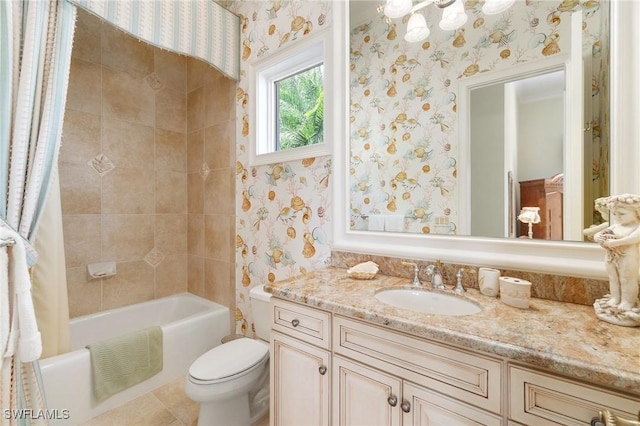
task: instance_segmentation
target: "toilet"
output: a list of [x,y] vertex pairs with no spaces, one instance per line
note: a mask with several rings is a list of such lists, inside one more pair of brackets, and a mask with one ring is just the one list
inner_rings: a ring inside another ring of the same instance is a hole
[[270,294],[264,291],[264,285],[259,285],[250,290],[250,298],[257,339],[244,337],[234,338],[210,350],[196,359],[190,367],[185,387],[186,394],[194,401],[200,403],[198,426],[214,426],[219,425],[248,426],[265,415],[269,407],[269,339],[271,319],[270,312]]

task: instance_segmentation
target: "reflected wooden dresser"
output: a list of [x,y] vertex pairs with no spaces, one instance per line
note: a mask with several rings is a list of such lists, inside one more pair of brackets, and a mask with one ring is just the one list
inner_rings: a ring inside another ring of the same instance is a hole
[[[540,207],[540,223],[533,225],[533,238],[552,240],[563,240],[563,173],[550,178],[546,178],[524,181],[519,182],[520,186],[520,208],[525,207]],[[520,229],[520,236],[527,236],[528,232],[528,224],[522,223]]]

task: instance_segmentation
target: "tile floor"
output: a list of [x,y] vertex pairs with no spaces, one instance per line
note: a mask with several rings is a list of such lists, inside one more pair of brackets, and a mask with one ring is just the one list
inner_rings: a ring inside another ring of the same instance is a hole
[[[121,406],[100,415],[83,424],[83,426],[185,426],[195,426],[197,421],[199,405],[188,398],[184,391],[184,379],[180,378],[156,389]],[[253,426],[269,426],[269,418],[268,414],[256,422]]]

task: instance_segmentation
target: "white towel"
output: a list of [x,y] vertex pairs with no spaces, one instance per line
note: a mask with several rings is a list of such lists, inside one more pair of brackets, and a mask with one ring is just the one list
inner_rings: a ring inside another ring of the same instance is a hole
[[[0,226],[0,239],[5,240],[11,239],[15,241],[14,245],[9,249],[5,247],[1,250],[8,253],[7,267],[0,270],[0,286],[4,287],[4,279],[13,284],[13,317],[11,321],[9,334],[6,340],[6,347],[3,347],[5,357],[16,354],[16,344],[19,361],[24,363],[32,362],[38,359],[42,352],[41,336],[38,330],[31,294],[31,282],[27,263],[26,252],[22,238],[14,231],[5,226]],[[10,296],[7,288],[0,296],[8,302]],[[4,267],[2,258],[0,255],[0,267]],[[6,329],[3,323],[2,332]],[[1,342],[4,346],[4,335]]]
[[6,247],[0,247],[0,365],[3,364],[4,355],[6,351],[9,338],[10,327],[9,302],[8,260],[7,249]]
[[403,215],[385,215],[384,220],[385,231],[396,232],[404,232],[404,219],[405,219]]
[[385,229],[385,216],[383,215],[369,215],[368,218],[368,230],[377,231],[384,231]]

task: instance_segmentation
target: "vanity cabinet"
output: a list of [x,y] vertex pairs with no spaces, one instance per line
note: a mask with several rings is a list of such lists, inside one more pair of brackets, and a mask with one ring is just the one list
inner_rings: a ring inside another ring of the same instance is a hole
[[604,409],[622,418],[637,420],[640,404],[638,396],[611,391],[542,371],[512,360],[420,337],[367,322],[280,299],[272,298],[273,317],[271,339],[271,425],[403,425],[586,425]]
[[502,424],[502,416],[492,414],[454,399],[446,397],[425,387],[402,379],[398,377],[354,361],[349,360],[338,355],[333,356],[333,425],[385,425],[389,426],[408,425],[493,425],[498,426]]
[[330,417],[330,377],[331,359],[329,334],[330,330],[330,313],[279,300],[272,302],[273,316],[271,337],[270,388],[271,393],[270,404],[270,425],[311,425],[328,426]]
[[447,346],[348,318],[335,315],[333,322],[333,425],[367,424],[388,425],[451,425],[502,425],[502,406],[501,387],[502,361],[497,359]]
[[568,425],[582,426],[590,424],[591,419],[598,416],[600,411],[608,410],[615,415],[627,419],[637,421],[640,410],[640,399],[601,389],[582,383],[541,372],[517,365],[508,365],[509,406],[510,420],[523,424],[534,425]]

